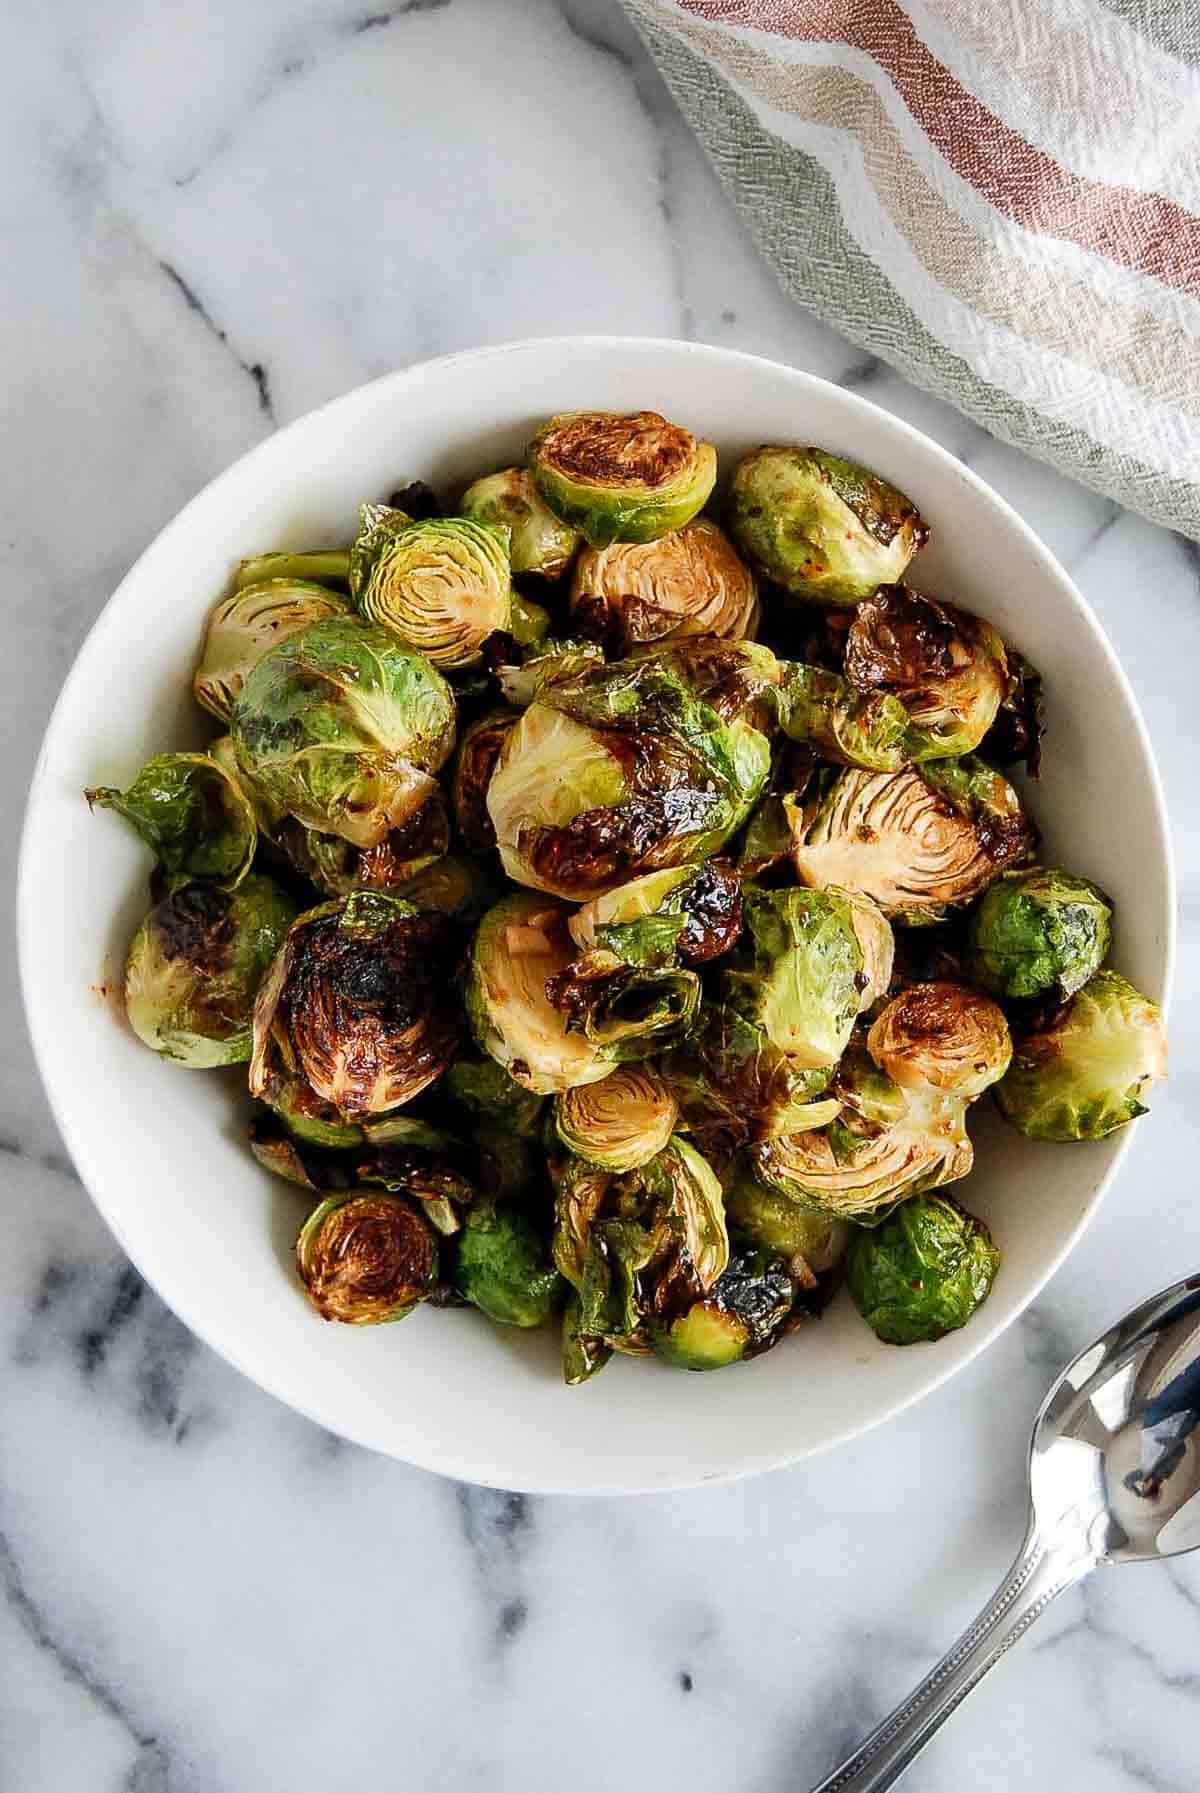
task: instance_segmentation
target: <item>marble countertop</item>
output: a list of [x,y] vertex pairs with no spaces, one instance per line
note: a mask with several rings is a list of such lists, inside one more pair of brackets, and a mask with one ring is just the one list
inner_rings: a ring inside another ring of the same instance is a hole
[[[286,1793],[311,1786],[598,1793],[629,1784],[756,1793],[808,1786],[917,1679],[991,1591],[1022,1533],[1023,1450],[1031,1413],[1054,1370],[1127,1304],[1200,1263],[1200,1029],[1193,1011],[1200,943],[1200,784],[1196,777],[1200,553],[1000,445],[790,305],[759,261],[613,0],[182,0],[176,5],[16,0],[0,65],[0,201],[6,223],[2,466],[6,601],[4,839],[13,844],[43,720],[79,642],[122,573],[186,498],[274,426],[391,367],[461,346],[530,334],[592,330],[686,336],[763,352],[855,388],[934,435],[1010,499],[1066,563],[1103,619],[1142,701],[1166,779],[1179,857],[1183,930],[1170,1085],[1086,1238],[1025,1319],[954,1382],[892,1424],[825,1459],[739,1486],[640,1501],[532,1500],[453,1485],[344,1445],[271,1401],[192,1339],[120,1256],[63,1154],[27,1053],[11,957],[5,954],[0,1129],[5,1217],[0,1296],[0,1786],[15,1793]],[[1093,1793],[1186,1793],[1197,1785],[1195,1718],[1200,1690],[1200,1567],[1105,1572],[1064,1598],[949,1726],[908,1779],[914,1793],[1009,1793],[1017,1785]]]

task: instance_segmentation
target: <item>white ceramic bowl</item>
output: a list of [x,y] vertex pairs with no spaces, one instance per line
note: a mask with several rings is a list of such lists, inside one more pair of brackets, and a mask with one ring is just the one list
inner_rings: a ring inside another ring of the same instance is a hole
[[897,1349],[878,1344],[842,1295],[823,1319],[754,1364],[707,1377],[621,1359],[576,1391],[561,1385],[555,1339],[498,1330],[473,1313],[420,1311],[399,1327],[357,1330],[318,1323],[293,1280],[290,1253],[304,1202],[257,1167],[242,1143],[238,1075],[182,1072],[148,1053],[128,1031],[112,992],[144,901],[149,857],[112,816],[88,815],[84,785],[126,782],[149,754],[208,738],[188,691],[201,620],[240,555],[347,538],[358,503],[415,476],[444,488],[520,457],[535,419],[569,408],[658,409],[716,441],[724,468],[760,441],[811,440],[866,462],[909,492],[934,529],[915,581],[984,614],[1045,673],[1050,731],[1043,779],[1031,794],[1050,857],[1098,880],[1116,899],[1115,963],[1152,996],[1165,995],[1172,950],[1171,861],[1158,777],[1133,696],[1095,618],[1062,569],[1010,508],[935,443],[863,400],[800,371],[723,350],[669,341],[590,338],[524,342],[445,358],[376,381],[279,432],[209,486],[160,535],[116,591],[81,650],[52,717],[31,790],[20,872],[19,931],[25,994],[36,1054],[65,1141],[92,1195],[137,1267],[192,1330],[270,1391],[342,1436],[433,1470],[510,1489],[604,1492],[657,1490],[721,1480],[787,1463],[878,1423],[928,1392],[985,1347],[1025,1307],[1074,1243],[1125,1149],[1128,1136],[1072,1147],[1024,1142],[980,1103],[973,1118],[978,1164],[963,1197],[993,1227],[1005,1260],[989,1303],[969,1327],[937,1344]]

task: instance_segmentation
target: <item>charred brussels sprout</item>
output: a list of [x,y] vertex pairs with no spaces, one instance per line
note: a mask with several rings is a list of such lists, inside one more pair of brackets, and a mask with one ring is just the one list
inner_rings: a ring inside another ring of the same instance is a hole
[[562,1282],[548,1255],[545,1241],[529,1216],[515,1206],[482,1203],[466,1211],[462,1229],[455,1242],[452,1282],[460,1294],[495,1322],[525,1329],[540,1326],[550,1319]]
[[898,1345],[933,1341],[966,1324],[990,1292],[1001,1258],[985,1226],[948,1197],[918,1196],[906,1202],[875,1230],[857,1230],[847,1260],[848,1288],[859,1312],[883,1342]]
[[1152,1082],[1166,1075],[1166,1036],[1160,1010],[1118,973],[1104,969],[1091,978],[1048,1023],[1018,1041],[1009,1071],[995,1088],[1000,1107],[1008,1119],[1029,1138],[1057,1141],[1097,1140],[1148,1111],[1143,1100]]
[[906,712],[908,757],[916,761],[962,756],[976,748],[992,726],[1009,689],[1010,677],[1004,643],[989,623],[897,584],[883,587],[859,605],[847,635],[844,664],[847,679],[858,691],[894,697]]
[[594,1085],[565,1092],[555,1100],[555,1122],[559,1138],[570,1153],[602,1169],[617,1173],[639,1169],[665,1148],[672,1135],[678,1114],[678,1103],[660,1074],[649,1066],[633,1065],[618,1068],[611,1076]]
[[461,1016],[450,988],[453,958],[447,921],[380,892],[361,892],[308,912],[294,923],[260,990],[254,1014],[254,1050],[250,1073],[250,1093],[269,1102],[277,1079],[297,1076],[342,1119],[359,1120],[408,1103],[439,1076],[451,1060],[461,1034]]
[[362,848],[374,847],[413,816],[437,789],[432,775],[446,762],[455,741],[455,704],[448,684],[426,658],[403,647],[388,631],[350,616],[311,625],[264,656],[252,671],[234,705],[231,729],[239,765],[256,797],[280,817],[290,815],[309,828],[339,835]]
[[656,657],[593,668],[545,686],[506,740],[488,790],[488,806],[506,873],[517,882],[582,902],[645,872],[700,861],[715,854],[750,812],[768,774],[770,750],[765,736],[739,716],[729,723],[693,691],[675,668]]
[[900,491],[858,464],[813,447],[765,446],[746,456],[733,472],[730,521],[738,544],[754,563],[778,585],[798,597],[830,605],[859,603],[881,584],[899,581],[916,551],[925,543],[930,532],[913,505]]
[[487,809],[487,793],[491,778],[504,743],[518,719],[516,712],[509,709],[496,709],[474,721],[462,734],[454,767],[452,786],[452,800],[456,824],[466,846],[474,851],[484,851],[495,845],[495,833]]
[[825,760],[873,770],[888,771],[902,769],[912,759],[907,712],[897,698],[887,693],[860,692],[835,673],[813,665],[785,663],[779,698],[780,727],[791,740],[808,745]]
[[618,542],[604,548],[585,548],[576,564],[571,587],[571,609],[577,628],[622,655],[640,644],[700,635],[740,639],[752,634],[759,618],[755,579],[720,529],[706,518],[698,518],[684,527],[647,543]]
[[217,602],[208,616],[192,687],[198,703],[227,725],[233,704],[248,675],[264,654],[313,622],[351,613],[348,599],[312,581],[276,578],[241,587]]
[[436,518],[414,523],[405,518],[396,527],[377,520],[355,546],[351,589],[363,614],[442,669],[456,670],[479,663],[483,642],[495,632],[509,630],[511,619],[511,581],[507,532],[467,518]]
[[375,1190],[362,1190],[327,1198],[316,1207],[300,1232],[296,1248],[298,1274],[311,1303],[322,1318],[360,1326],[400,1320],[431,1292],[436,1279],[438,1255],[434,1234],[411,1205],[401,1198]]
[[912,984],[889,1002],[872,1024],[868,1037],[869,1052],[879,1067],[901,1087],[928,1087],[974,1099],[1005,1074],[1012,1056],[1012,1042],[1006,1018],[997,1004],[979,993],[948,981]]
[[530,471],[541,497],[559,518],[577,528],[591,545],[599,548],[618,541],[647,542],[684,527],[706,504],[716,480],[716,449],[653,411],[633,413],[581,412],[556,415],[546,422],[532,440],[529,456]]
[[404,886],[406,897],[408,882],[440,860],[450,845],[450,823],[446,801],[437,786],[410,818],[388,832],[375,846],[361,847],[338,835],[307,828],[290,816],[274,827],[274,841],[294,868],[328,896],[347,895],[360,888],[394,891]]
[[201,881],[183,885],[152,908],[131,942],[125,970],[125,1004],[130,1025],[141,1041],[159,1054],[191,1069],[245,1062],[251,1057],[253,1011],[256,992],[296,913],[294,904],[267,878],[250,874],[231,893]]
[[983,987],[1011,1000],[1056,992],[1064,998],[1073,995],[1099,970],[1109,950],[1111,907],[1095,885],[1059,870],[1040,867],[1004,875],[989,888],[972,919],[970,931],[970,973]]
[[694,1371],[718,1369],[767,1350],[782,1337],[793,1309],[795,1285],[785,1265],[765,1252],[749,1250],[734,1257],[708,1294],[668,1324],[658,1322],[651,1325],[650,1336],[656,1354],[674,1367]]
[[793,813],[796,831],[793,859],[801,882],[819,888],[835,886],[870,896],[886,916],[913,925],[939,921],[947,910],[967,903],[982,892],[1005,867],[1029,857],[1033,837],[1015,792],[1002,776],[971,757],[963,761],[889,774],[850,770],[835,776]]
[[258,834],[255,812],[240,786],[218,761],[205,754],[162,754],[149,760],[126,791],[102,786],[84,792],[90,806],[112,809],[124,818],[155,853],[169,885],[177,885],[200,878],[231,891],[246,877],[254,857]]
[[495,673],[496,682],[506,702],[517,709],[524,709],[534,702],[543,686],[570,679],[577,673],[604,664],[604,652],[597,643],[578,641],[570,638],[548,637],[525,650],[520,662],[503,665]]
[[740,934],[742,922],[741,882],[733,868],[719,860],[645,875],[585,903],[568,921],[572,938],[583,951],[606,950],[627,964],[649,967],[700,964],[728,952]]
[[582,540],[578,532],[554,514],[541,497],[528,469],[513,467],[486,476],[474,482],[463,495],[459,506],[463,516],[510,532],[511,569],[515,574],[537,574],[553,580],[566,572]]
[[583,1034],[615,1062],[646,1057],[686,1034],[696,1016],[702,990],[697,973],[668,966],[631,965],[611,951],[597,949],[579,956],[547,980],[546,994],[553,1007],[563,1016],[569,1032]]

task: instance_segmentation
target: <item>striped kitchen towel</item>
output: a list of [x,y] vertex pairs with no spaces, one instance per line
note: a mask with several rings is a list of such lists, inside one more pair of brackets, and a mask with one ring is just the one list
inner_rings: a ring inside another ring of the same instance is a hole
[[1200,539],[1200,0],[625,0],[626,6],[766,256],[792,296],[848,337],[1004,439],[1156,521]]

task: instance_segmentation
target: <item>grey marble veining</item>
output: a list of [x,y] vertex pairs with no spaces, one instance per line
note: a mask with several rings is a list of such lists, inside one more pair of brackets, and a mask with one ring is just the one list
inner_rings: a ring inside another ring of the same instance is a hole
[[[757,1793],[807,1786],[918,1677],[989,1591],[1018,1543],[1028,1419],[1054,1370],[1127,1303],[1200,1262],[1200,1028],[1195,1017],[1200,919],[1200,782],[1197,777],[1200,557],[1195,549],[1022,458],[790,305],[761,266],[614,0],[182,0],[176,7],[11,0],[0,68],[0,191],[6,228],[2,393],[5,596],[3,827],[11,851],[44,718],[76,647],[114,585],[153,534],[199,486],[278,424],[393,365],[480,341],[586,329],[689,336],[779,356],[859,390],[938,437],[1010,499],[1066,562],[1101,615],[1139,693],[1165,774],[1180,860],[1182,931],[1170,1086],[1095,1225],[1033,1310],[976,1364],[911,1414],[831,1456],[747,1485],[642,1501],[554,1502],[457,1487],[351,1448],[273,1403],[194,1341],[122,1259],[65,1159],[28,1058],[10,954],[4,956],[0,1091],[0,1788],[25,1793],[276,1793],[318,1785],[598,1793],[631,1783]],[[1184,1564],[1103,1576],[1065,1599],[971,1701],[909,1778],[914,1793],[1008,1793],[1016,1785],[1084,1793],[1192,1793],[1200,1677],[1200,1572]]]

